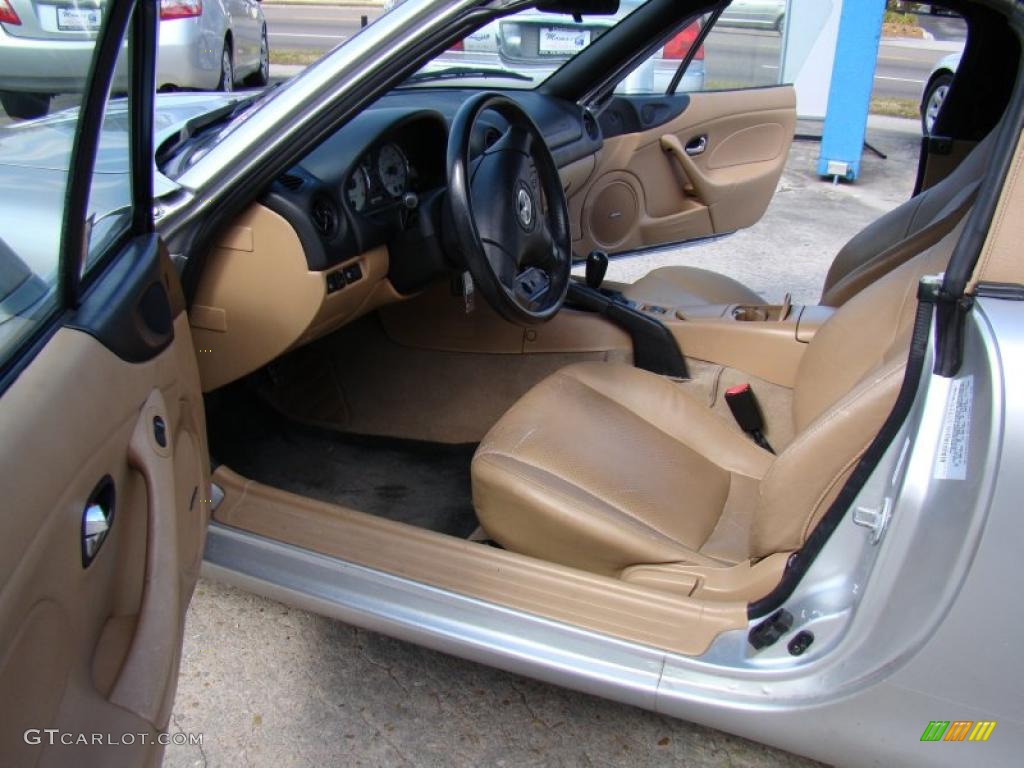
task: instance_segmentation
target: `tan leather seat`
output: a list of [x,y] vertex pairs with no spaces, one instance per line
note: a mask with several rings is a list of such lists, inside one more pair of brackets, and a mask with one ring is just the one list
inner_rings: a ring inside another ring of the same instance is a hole
[[[849,241],[836,256],[826,276],[820,304],[837,307],[883,275],[939,241],[959,223],[975,199],[978,187],[987,169],[997,131],[993,130],[988,137],[976,146],[948,177],[875,221]],[[766,304],[765,300],[755,292],[733,279],[708,270],[682,266],[670,266],[654,270],[636,282],[620,289],[630,300],[669,307],[692,306],[702,304]]]
[[612,362],[569,366],[537,385],[504,415],[480,444],[472,464],[473,495],[478,517],[488,535],[510,550],[600,573],[618,575],[633,564],[684,563],[702,565],[737,562],[798,549],[832,501],[891,409],[901,385],[909,349],[919,278],[943,271],[960,231],[960,226],[933,248],[903,264],[850,300],[817,332],[800,363],[791,409],[796,438],[777,457],[759,448],[735,426],[689,396],[676,381]]

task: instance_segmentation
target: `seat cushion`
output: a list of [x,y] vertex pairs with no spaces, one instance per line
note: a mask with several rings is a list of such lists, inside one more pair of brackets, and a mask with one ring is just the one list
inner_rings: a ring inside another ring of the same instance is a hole
[[757,485],[772,463],[772,456],[755,445],[733,425],[684,392],[671,380],[628,366],[609,363],[584,363],[563,369],[534,387],[492,428],[479,447],[472,465],[473,499],[481,524],[489,536],[510,550],[612,576],[633,565],[674,562],[704,564],[737,562],[748,557],[750,518],[757,503]]
[[632,284],[624,287],[622,291],[627,298],[644,303],[669,307],[678,307],[711,304],[765,304],[764,298],[734,279],[708,270],[682,266],[669,266],[655,269]]

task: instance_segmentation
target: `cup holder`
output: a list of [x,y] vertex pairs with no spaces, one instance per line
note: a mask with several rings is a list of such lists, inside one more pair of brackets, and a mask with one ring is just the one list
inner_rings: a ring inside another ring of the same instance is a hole
[[789,305],[738,305],[732,309],[732,316],[735,321],[757,322],[776,321],[776,322],[785,320],[791,308]]

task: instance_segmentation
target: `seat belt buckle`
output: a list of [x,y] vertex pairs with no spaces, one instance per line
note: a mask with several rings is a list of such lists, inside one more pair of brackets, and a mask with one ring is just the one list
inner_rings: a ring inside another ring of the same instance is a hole
[[725,400],[738,426],[745,432],[761,447],[774,454],[773,450],[763,434],[764,422],[762,414],[749,382],[728,388],[725,393]]

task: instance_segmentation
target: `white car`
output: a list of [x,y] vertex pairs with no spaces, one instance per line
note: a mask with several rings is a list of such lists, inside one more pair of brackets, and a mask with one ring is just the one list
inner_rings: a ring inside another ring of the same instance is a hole
[[962,53],[958,52],[949,55],[940,60],[933,68],[923,92],[920,109],[923,135],[928,135],[932,133],[934,126],[960,63]]
[[[28,119],[47,114],[53,95],[81,90],[82,73],[88,71],[96,37],[104,17],[106,0],[90,6],[56,4],[39,0],[0,0],[0,102],[9,117]],[[264,14],[256,0],[161,0],[156,86],[162,90],[185,89],[230,90],[242,80],[251,85],[265,85],[269,77],[269,49]]]

